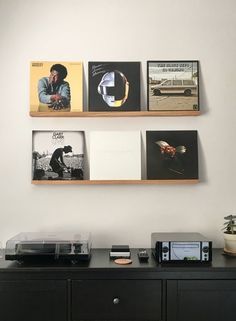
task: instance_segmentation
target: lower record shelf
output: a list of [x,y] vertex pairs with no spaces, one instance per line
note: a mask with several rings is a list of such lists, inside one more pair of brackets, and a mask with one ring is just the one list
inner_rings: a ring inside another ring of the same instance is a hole
[[187,184],[195,184],[199,182],[199,180],[197,179],[187,179],[185,180],[70,180],[72,181],[64,180],[48,180],[50,181],[42,180],[34,180],[33,179],[32,184],[39,185],[155,185],[153,184],[162,185],[172,185],[176,184],[180,185]]

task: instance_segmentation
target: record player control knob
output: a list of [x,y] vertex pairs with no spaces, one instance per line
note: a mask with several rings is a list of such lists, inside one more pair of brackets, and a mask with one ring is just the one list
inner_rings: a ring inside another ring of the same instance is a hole
[[164,253],[167,253],[169,250],[170,249],[166,246],[165,245],[162,249],[163,254]]
[[118,298],[114,298],[113,300],[113,304],[117,305],[118,304],[120,303],[120,299]]
[[209,251],[209,247],[205,246],[205,248],[204,246],[202,250],[204,253],[208,253]]

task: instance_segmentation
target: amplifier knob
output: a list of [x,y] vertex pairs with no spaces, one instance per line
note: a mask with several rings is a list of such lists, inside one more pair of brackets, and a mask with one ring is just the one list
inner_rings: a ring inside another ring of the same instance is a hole
[[118,298],[114,298],[113,300],[113,304],[117,305],[118,304],[120,303],[120,299]]
[[208,253],[209,251],[209,247],[205,246],[205,248],[204,246],[202,250],[204,253]]
[[165,253],[167,253],[169,250],[170,249],[166,246],[162,248],[162,252]]

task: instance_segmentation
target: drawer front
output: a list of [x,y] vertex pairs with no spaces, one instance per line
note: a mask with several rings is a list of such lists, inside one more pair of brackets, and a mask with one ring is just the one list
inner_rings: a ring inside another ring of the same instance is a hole
[[213,320],[216,321],[231,321],[236,320],[235,312],[236,300],[236,280],[169,280],[167,283],[167,321],[209,321]]
[[0,281],[0,320],[3,321],[56,321],[66,321],[68,313],[67,310],[67,285],[66,281],[38,280],[25,280],[23,281],[13,280],[11,281]]
[[161,281],[157,280],[77,280],[72,282],[72,321],[83,320],[143,320],[147,321],[156,320],[156,321],[161,320]]

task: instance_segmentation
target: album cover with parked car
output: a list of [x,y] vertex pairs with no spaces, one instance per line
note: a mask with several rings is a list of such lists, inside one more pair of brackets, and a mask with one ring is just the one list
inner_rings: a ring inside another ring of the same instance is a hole
[[32,136],[32,180],[83,180],[84,174],[84,131],[65,131],[57,130],[55,131],[33,131]]
[[198,61],[148,61],[147,64],[147,100],[148,110],[153,111],[197,111],[200,109],[199,104],[199,65]]
[[175,179],[173,180],[182,179],[198,179],[198,154],[197,131],[182,130],[180,131],[146,131],[146,144],[147,166],[147,179]]
[[103,111],[107,112],[120,111],[140,111],[140,62],[89,62],[88,68],[89,80],[89,98],[88,107],[89,111]]

